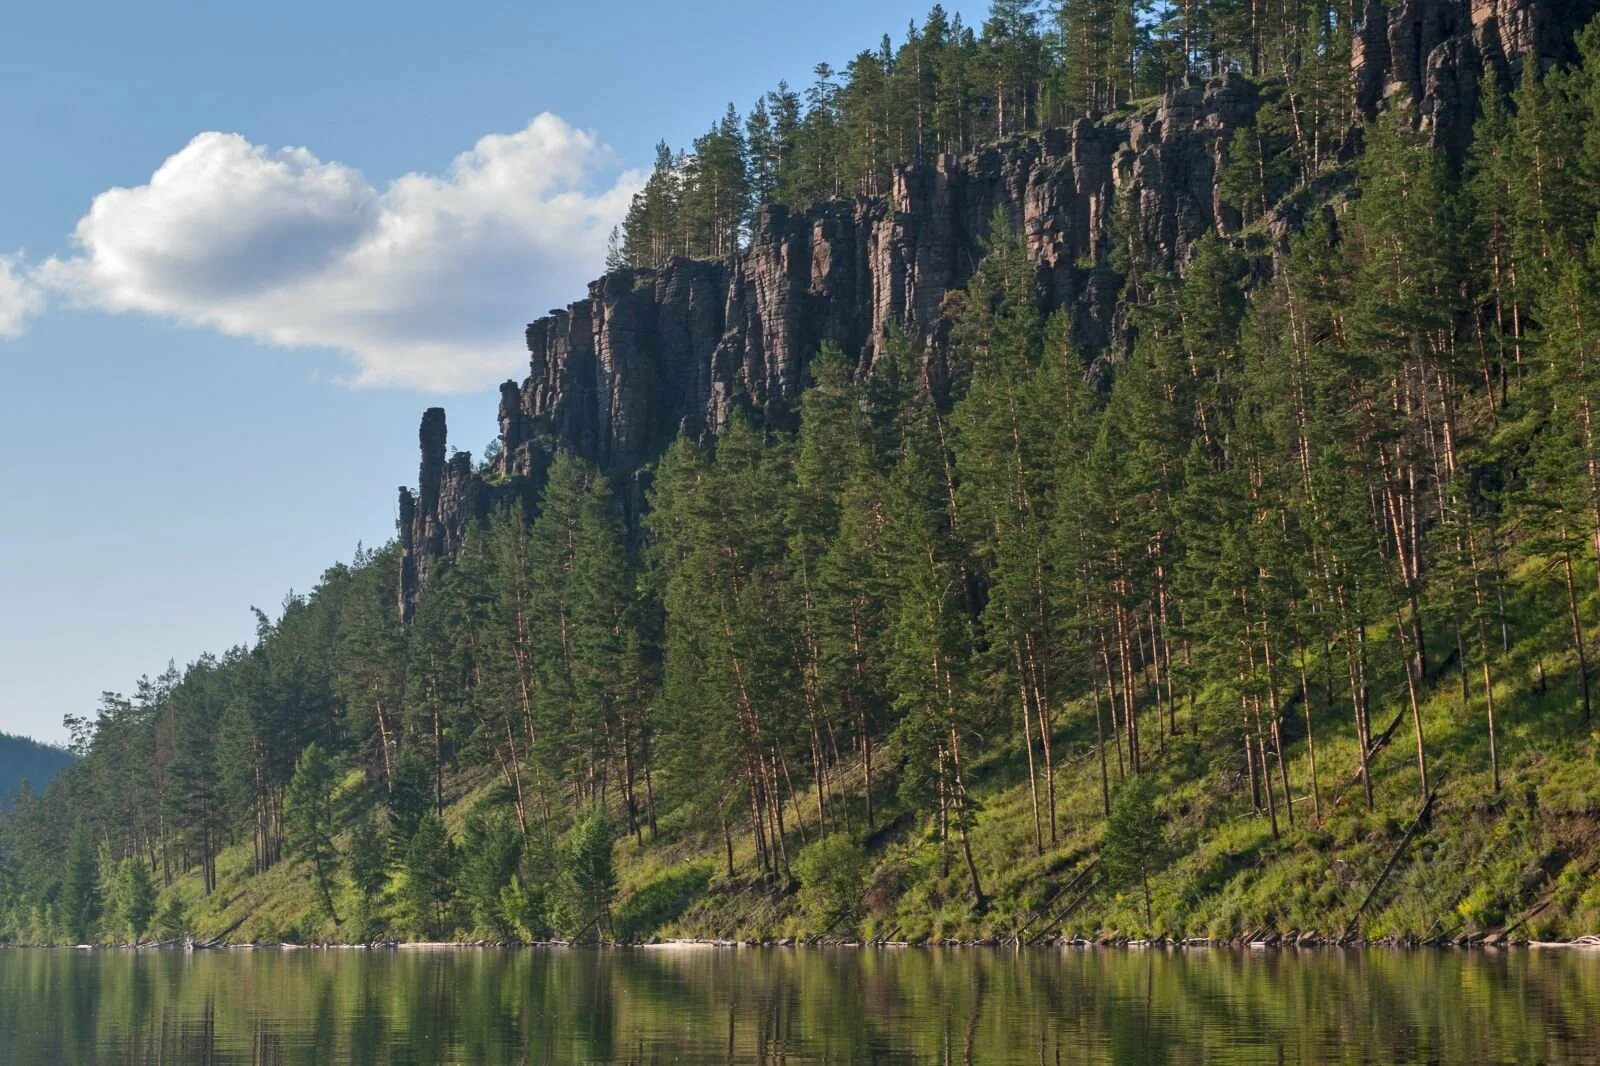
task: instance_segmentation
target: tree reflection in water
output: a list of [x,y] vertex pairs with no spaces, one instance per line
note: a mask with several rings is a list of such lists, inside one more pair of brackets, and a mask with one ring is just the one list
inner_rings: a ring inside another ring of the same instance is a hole
[[518,950],[103,952],[0,949],[0,1060],[9,1063],[293,1063],[854,1062],[1071,1063],[1092,1062],[1600,1062],[1600,955],[1581,952],[1292,951],[874,950],[668,948],[597,951],[530,948]]

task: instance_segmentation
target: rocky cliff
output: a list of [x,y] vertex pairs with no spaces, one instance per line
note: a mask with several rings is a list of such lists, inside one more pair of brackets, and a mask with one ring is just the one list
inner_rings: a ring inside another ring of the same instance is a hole
[[1150,245],[1177,261],[1219,215],[1215,176],[1232,129],[1251,120],[1257,103],[1252,85],[1235,76],[1177,91],[1151,114],[1123,122],[1089,121],[972,155],[898,169],[888,197],[819,204],[802,213],[771,206],[759,214],[745,251],[722,261],[677,260],[659,269],[614,271],[592,284],[587,298],[538,320],[526,329],[532,372],[521,388],[519,409],[502,408],[502,425],[511,429],[500,461],[505,474],[524,472],[539,429],[612,472],[634,469],[680,432],[696,436],[717,431],[735,405],[746,405],[777,425],[790,422],[809,358],[830,341],[869,367],[890,329],[900,328],[918,342],[937,335],[945,294],[964,285],[980,259],[989,224],[998,207],[1026,237],[1049,307],[1073,306],[1084,330],[1105,337],[1115,294],[1095,290],[1115,189],[1133,190]]
[[1543,70],[1576,58],[1575,34],[1600,11],[1600,0],[1401,0],[1397,3],[1369,0],[1352,42],[1352,67],[1356,105],[1365,116],[1373,116],[1385,102],[1400,94],[1415,103],[1418,125],[1432,132],[1437,142],[1459,159],[1469,143],[1485,70],[1494,69],[1503,88],[1513,85],[1530,56]]
[[[1106,268],[1114,204],[1125,202],[1147,250],[1181,272],[1197,239],[1214,227],[1230,232],[1238,221],[1218,190],[1233,130],[1252,122],[1259,102],[1254,84],[1234,75],[1176,88],[1147,112],[1078,122],[971,154],[898,169],[889,196],[817,204],[802,212],[768,206],[757,218],[746,249],[722,261],[676,260],[657,269],[614,270],[590,285],[588,296],[527,326],[530,376],[501,386],[500,453],[491,476],[478,474],[465,452],[446,457],[443,410],[429,409],[421,427],[422,462],[417,493],[401,489],[402,605],[408,616],[431,560],[458,547],[468,525],[505,500],[535,498],[551,451],[566,447],[618,476],[636,471],[678,434],[713,435],[740,405],[779,427],[792,425],[808,362],[823,343],[837,344],[867,373],[892,329],[937,350],[946,321],[946,297],[972,277],[997,208],[1024,235],[1046,309],[1068,308],[1087,351],[1108,351],[1117,338],[1119,279]],[[1352,47],[1354,102],[1369,117],[1399,93],[1417,102],[1417,120],[1444,149],[1459,153],[1469,139],[1483,70],[1492,64],[1510,79],[1530,56],[1545,66],[1571,58],[1573,33],[1600,7],[1600,0],[1407,0],[1392,7],[1371,0]]]
[[822,203],[800,212],[770,205],[758,215],[746,249],[722,261],[677,259],[657,269],[614,270],[590,285],[588,296],[527,326],[530,376],[501,386],[500,452],[492,478],[476,474],[466,453],[446,455],[444,412],[430,408],[421,428],[422,461],[417,490],[401,489],[402,601],[408,614],[431,560],[455,549],[469,524],[506,499],[535,496],[549,453],[567,447],[616,475],[636,471],[680,432],[701,438],[722,428],[735,406],[745,406],[776,426],[792,425],[809,361],[823,343],[837,344],[867,372],[891,330],[900,329],[915,342],[940,340],[947,294],[964,286],[981,259],[991,220],[1000,208],[1027,241],[1047,308],[1070,307],[1090,347],[1105,347],[1115,330],[1117,280],[1104,269],[1113,203],[1128,194],[1146,246],[1180,269],[1195,241],[1214,225],[1235,223],[1217,190],[1232,130],[1254,120],[1256,88],[1242,77],[1231,76],[1174,90],[1155,109],[1129,118],[1091,119],[978,152],[898,169],[889,196]]

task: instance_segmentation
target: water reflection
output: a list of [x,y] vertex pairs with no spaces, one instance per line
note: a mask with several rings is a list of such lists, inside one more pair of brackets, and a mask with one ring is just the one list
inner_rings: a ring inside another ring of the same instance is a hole
[[1578,953],[1335,952],[924,951],[920,950],[656,949],[599,952],[528,949],[437,951],[241,951],[198,954],[0,950],[0,1061],[7,1063],[577,1063],[582,1062],[993,1063],[1600,1062],[1600,955]]

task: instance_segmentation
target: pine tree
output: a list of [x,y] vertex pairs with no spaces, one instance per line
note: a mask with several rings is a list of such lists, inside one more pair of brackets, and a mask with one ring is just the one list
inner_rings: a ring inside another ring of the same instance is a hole
[[643,189],[633,197],[623,225],[622,256],[628,264],[637,267],[654,267],[662,264],[675,255],[686,254],[687,250],[682,241],[679,220],[682,192],[682,180],[677,161],[670,147],[664,141],[657,144],[653,170]]
[[406,851],[404,866],[404,894],[415,928],[424,936],[437,937],[447,935],[453,924],[450,917],[450,909],[455,893],[454,883],[457,869],[456,851],[439,816],[431,812],[424,816]]
[[285,799],[285,809],[291,853],[312,865],[320,901],[326,914],[338,922],[331,887],[338,860],[333,838],[337,823],[334,802],[337,773],[333,762],[320,745],[313,742],[301,752]]
[[750,181],[746,166],[746,148],[744,128],[736,109],[730,104],[721,120],[697,140],[682,172],[681,212],[688,254],[703,257],[723,257],[737,250],[750,214]]
[[889,569],[897,575],[894,605],[891,609],[887,669],[899,718],[894,731],[907,756],[900,793],[923,807],[936,800],[937,824],[946,867],[952,840],[959,844],[973,907],[981,914],[987,903],[969,840],[977,803],[969,793],[967,766],[984,723],[970,686],[968,657],[974,644],[967,604],[967,579],[953,537],[948,455],[943,444],[940,417],[925,392],[910,404],[901,456],[890,482],[885,537]]
[[102,907],[99,864],[93,837],[87,826],[80,824],[74,828],[67,842],[65,871],[60,892],[61,921],[68,936],[76,943],[85,943],[95,937],[98,931]]
[[1041,42],[1038,30],[1037,0],[992,0],[988,17],[983,26],[983,44],[987,52],[987,74],[994,104],[994,137],[1004,139],[1032,126],[1037,101],[1042,62]]
[[[1048,606],[1049,568],[1043,549],[1049,517],[1044,508],[1050,496],[1048,453],[1053,397],[1037,391],[1034,380],[1042,349],[1043,323],[1036,307],[1035,275],[1021,240],[1011,232],[1009,222],[997,213],[991,224],[991,247],[982,267],[970,286],[968,311],[954,337],[971,369],[969,387],[953,412],[958,507],[976,566],[989,591],[980,618],[991,650],[990,675],[1000,691],[1016,694],[1033,811],[1035,851],[1042,853],[1046,835],[1053,844],[1057,838],[1054,761],[1054,638]],[[1045,809],[1041,814],[1040,781]]]

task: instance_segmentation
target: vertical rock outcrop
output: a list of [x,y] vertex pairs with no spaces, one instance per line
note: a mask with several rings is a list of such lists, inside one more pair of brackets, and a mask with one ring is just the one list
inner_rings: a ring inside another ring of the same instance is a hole
[[427,577],[432,563],[459,550],[471,525],[487,517],[492,510],[527,491],[537,491],[539,468],[530,456],[526,475],[489,481],[473,466],[470,454],[459,450],[447,456],[447,427],[444,408],[433,407],[424,413],[419,432],[421,459],[416,493],[404,486],[399,489],[398,528],[401,551],[400,612],[403,622],[411,621],[420,588]]
[[[937,354],[947,325],[947,296],[972,278],[997,211],[1025,240],[1045,310],[1068,309],[1085,350],[1113,355],[1124,342],[1118,280],[1108,267],[1114,216],[1133,228],[1144,253],[1181,272],[1202,234],[1236,229],[1239,218],[1219,192],[1232,132],[1253,122],[1259,100],[1253,83],[1234,75],[1174,88],[1153,110],[1114,119],[1087,118],[1032,138],[896,170],[887,196],[821,203],[801,212],[770,205],[757,216],[747,248],[721,261],[676,260],[657,269],[613,270],[589,286],[588,296],[527,326],[530,376],[501,386],[499,456],[490,477],[474,471],[465,452],[446,459],[442,410],[424,415],[418,492],[401,491],[402,611],[408,616],[432,560],[457,549],[469,525],[506,500],[535,500],[552,451],[566,448],[621,478],[635,474],[678,433],[705,439],[725,425],[735,407],[744,407],[776,427],[792,427],[809,362],[824,343],[838,345],[864,374],[897,329]],[[1483,71],[1493,66],[1507,87],[1530,61],[1544,68],[1574,58],[1574,33],[1600,9],[1597,0],[1370,0],[1352,45],[1353,89],[1358,110],[1370,118],[1399,95],[1414,101],[1417,124],[1459,158],[1470,138]],[[633,509],[641,505],[642,479],[634,475],[623,496]]]
[[[1146,245],[1172,264],[1182,264],[1195,240],[1228,214],[1217,194],[1217,177],[1233,130],[1252,121],[1257,99],[1252,84],[1232,76],[1175,90],[1158,109],[1130,120],[1079,123],[957,159],[951,156],[897,169],[888,196],[818,204],[803,213],[772,206],[759,213],[746,250],[721,262],[677,260],[659,269],[614,271],[592,284],[587,297],[528,326],[531,374],[521,391],[523,417],[549,427],[555,440],[614,472],[637,468],[679,432],[699,437],[723,427],[736,404],[747,407],[775,425],[791,425],[810,359],[823,344],[835,344],[868,369],[893,329],[922,342],[937,337],[948,292],[966,285],[981,258],[997,210],[1024,236],[1047,308],[1068,307],[1092,347],[1112,341],[1111,307],[1093,296],[1092,277],[1103,269],[1114,199],[1131,197]],[[514,414],[502,411],[502,425],[516,425]]]
[[[1145,249],[1181,269],[1197,239],[1218,223],[1228,229],[1237,222],[1218,194],[1218,180],[1233,130],[1252,121],[1258,100],[1251,82],[1233,76],[1183,85],[1148,113],[1114,120],[1090,119],[971,154],[898,168],[887,196],[820,203],[803,212],[770,205],[755,220],[747,248],[723,261],[675,260],[657,269],[617,269],[591,284],[587,297],[528,325],[529,377],[500,387],[500,450],[490,478],[476,472],[464,452],[447,458],[442,410],[424,415],[418,491],[401,493],[402,609],[408,616],[432,560],[457,549],[469,525],[505,500],[535,498],[551,451],[564,447],[619,475],[637,471],[679,433],[702,439],[724,427],[735,407],[747,408],[773,426],[792,427],[810,361],[823,344],[836,344],[866,373],[894,330],[937,349],[945,321],[947,295],[966,284],[980,261],[997,211],[1024,237],[1046,308],[1068,308],[1087,348],[1105,350],[1117,342],[1116,284],[1106,269],[1115,203],[1125,198]],[[641,484],[636,478],[625,494],[636,508]]]
[[1512,86],[1530,60],[1543,70],[1576,58],[1575,33],[1600,11],[1600,0],[1405,0],[1392,4],[1369,0],[1351,46],[1356,105],[1368,118],[1398,95],[1414,102],[1418,126],[1432,133],[1435,141],[1459,159],[1469,144],[1484,71],[1494,69],[1503,88]]

